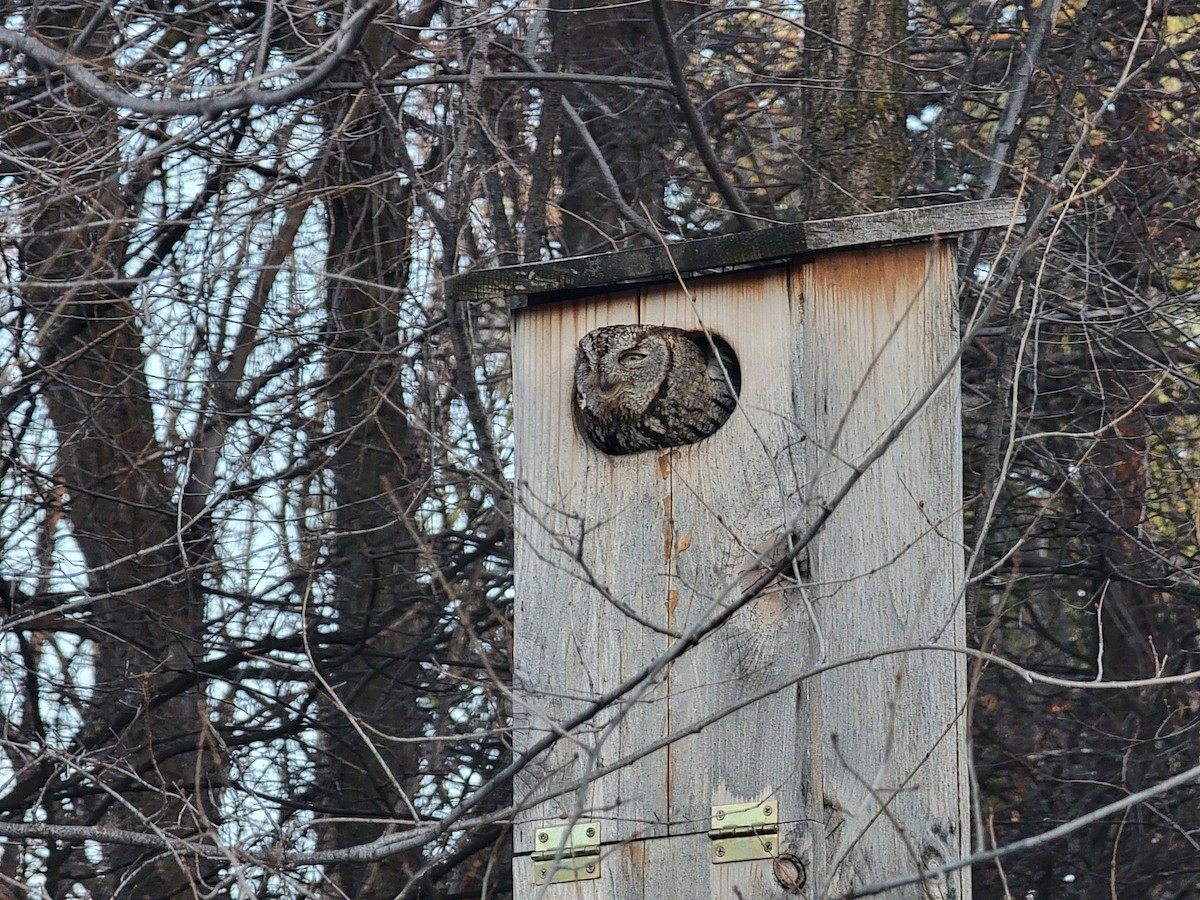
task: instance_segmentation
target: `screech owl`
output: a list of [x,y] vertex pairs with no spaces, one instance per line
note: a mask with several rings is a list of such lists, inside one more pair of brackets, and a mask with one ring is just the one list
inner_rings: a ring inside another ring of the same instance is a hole
[[687,331],[666,326],[629,324],[598,328],[585,335],[577,347],[574,382],[574,417],[580,433],[599,449],[614,456],[691,443],[712,435],[729,417],[735,407],[740,389],[740,367],[731,347],[724,340],[701,331]]

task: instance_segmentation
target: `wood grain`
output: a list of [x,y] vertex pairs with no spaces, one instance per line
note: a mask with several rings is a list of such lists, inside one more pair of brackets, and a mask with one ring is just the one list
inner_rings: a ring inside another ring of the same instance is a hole
[[[519,310],[514,316],[513,359],[517,455],[515,677],[517,752],[658,660],[690,631],[725,613],[792,534],[801,532],[952,361],[957,344],[952,240],[824,253],[786,264],[635,289]],[[530,851],[536,827],[600,820],[605,844],[601,880],[546,887],[543,897],[773,899],[781,894],[766,860],[713,866],[707,833],[712,805],[773,799],[780,804],[782,847],[803,862],[811,885],[843,889],[958,856],[966,849],[965,668],[957,655],[932,651],[903,653],[804,674],[866,651],[963,640],[958,383],[952,375],[834,512],[812,546],[805,578],[782,579],[736,612],[725,623],[588,723],[566,735],[515,783],[516,800],[529,804],[516,824],[516,897],[534,897]],[[585,443],[574,430],[570,408],[574,346],[592,328],[629,321],[711,330],[730,341],[740,360],[744,383],[737,411],[711,438],[683,447],[610,458]],[[916,889],[896,897],[970,897],[964,875],[940,895]],[[672,737],[678,739],[601,778],[591,774]]]
[[[808,788],[808,812],[825,825],[811,830],[816,871],[816,882],[833,892],[957,857],[967,851],[968,789],[965,749],[965,664],[958,654],[914,651],[835,669],[806,685],[799,699],[809,741],[802,776]],[[961,644],[964,639],[959,385],[956,370],[884,455],[872,465],[828,521],[811,549],[812,595],[831,660],[917,644]],[[952,242],[822,255],[805,267],[806,348],[821,360],[797,376],[796,391],[806,398],[811,504],[823,504],[934,384],[958,347]],[[959,873],[942,896],[969,897],[969,873]],[[894,896],[928,897],[920,886]]]

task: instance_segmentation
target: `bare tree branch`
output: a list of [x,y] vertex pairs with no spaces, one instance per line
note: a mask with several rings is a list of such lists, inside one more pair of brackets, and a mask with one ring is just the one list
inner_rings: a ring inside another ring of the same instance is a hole
[[655,24],[664,52],[675,95],[695,147],[718,191],[731,210],[737,213],[736,221],[741,228],[753,229],[763,224],[752,212],[746,204],[740,193],[729,180],[720,161],[717,157],[711,140],[704,124],[691,98],[685,78],[679,53],[666,14],[663,0],[649,0]]
[[0,45],[23,54],[42,66],[60,71],[80,87],[98,100],[115,109],[124,109],[151,117],[178,116],[201,116],[210,117],[255,106],[273,106],[285,104],[305,95],[321,84],[353,53],[367,28],[384,5],[384,0],[367,0],[360,8],[347,16],[337,29],[310,58],[320,60],[304,75],[282,88],[264,89],[263,84],[289,76],[309,63],[309,59],[302,59],[284,69],[258,74],[254,78],[207,95],[186,100],[163,97],[152,98],[128,92],[99,77],[92,71],[93,63],[48,45],[31,35],[0,26]]

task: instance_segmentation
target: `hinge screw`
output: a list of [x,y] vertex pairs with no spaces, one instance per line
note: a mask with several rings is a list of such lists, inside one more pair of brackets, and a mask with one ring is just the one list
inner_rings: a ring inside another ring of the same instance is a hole
[[772,810],[770,805],[763,806],[763,814],[768,817],[772,814]]
[[545,832],[539,832],[538,837],[539,842],[544,843],[548,840],[548,834]]
[[725,818],[726,814],[724,810],[718,810],[716,815],[719,820]]
[[716,851],[716,855],[719,857],[723,857],[725,854],[725,849],[723,848],[717,848]]
[[587,827],[585,830],[585,833],[588,838],[591,838],[595,836],[595,828],[591,827]]
[[586,864],[586,871],[588,874],[592,874],[595,872],[596,868],[595,864]]

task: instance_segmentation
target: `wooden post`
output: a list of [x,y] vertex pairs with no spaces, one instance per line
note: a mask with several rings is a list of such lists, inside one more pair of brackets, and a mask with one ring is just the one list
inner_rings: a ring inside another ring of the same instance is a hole
[[[1010,201],[990,201],[817,222],[681,245],[671,251],[645,250],[472,274],[452,285],[460,300],[490,294],[525,295],[513,318],[514,415],[517,453],[514,685],[516,753],[551,743],[516,779],[515,897],[732,899],[823,897],[956,860],[969,852],[965,658],[945,648],[964,645],[958,330],[953,233],[1021,221]],[[593,328],[623,322],[708,329],[728,341],[741,361],[742,387],[737,410],[722,428],[704,441],[672,449],[609,457],[580,438],[570,416],[576,344]],[[938,880],[891,891],[888,897],[970,899],[969,872],[960,869]],[[749,586],[809,533],[816,535],[767,588],[745,602]]]

